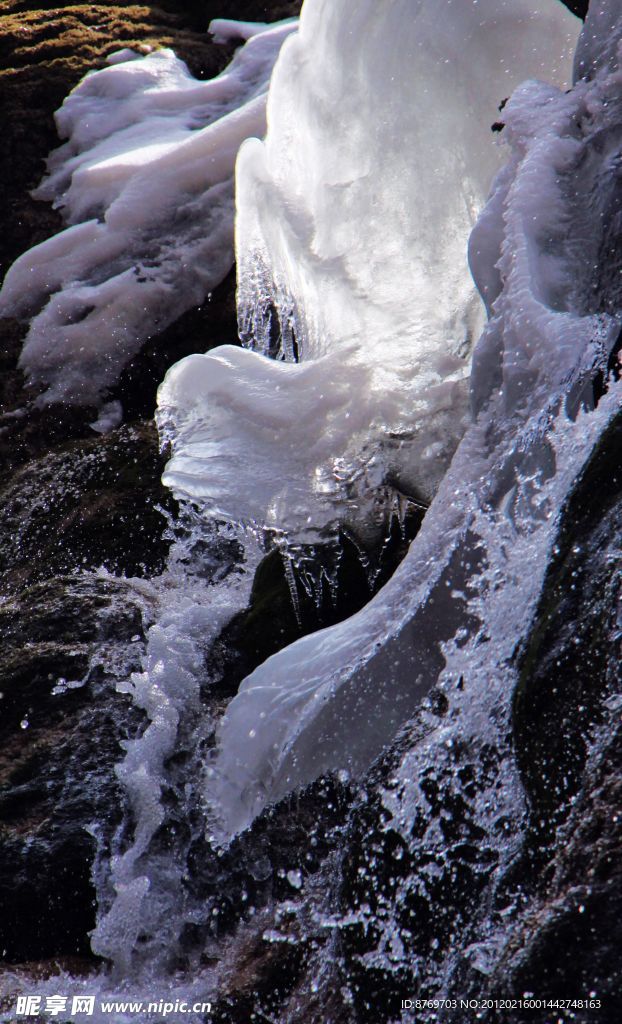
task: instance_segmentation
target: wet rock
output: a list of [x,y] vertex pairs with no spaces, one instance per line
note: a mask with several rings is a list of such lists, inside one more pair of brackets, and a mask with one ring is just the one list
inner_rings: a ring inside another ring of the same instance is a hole
[[[557,1015],[564,1022],[615,1024],[622,1017],[622,997],[620,985],[620,951],[622,939],[622,732],[618,710],[612,725],[612,735],[587,767],[580,790],[564,825],[559,832],[555,849],[545,874],[546,884],[530,904],[529,910],[513,932],[491,981],[495,991],[530,992],[542,999],[570,999],[578,1003]],[[532,1018],[518,1012],[507,1019],[520,1024]],[[589,1003],[598,998],[599,1005]]]
[[148,602],[125,582],[84,573],[35,584],[0,605],[0,906],[0,948],[9,963],[65,954],[89,954],[87,933],[94,925],[95,906],[91,874],[97,848],[104,849],[119,821],[123,802],[113,768],[122,755],[121,742],[140,727],[141,718],[115,689],[115,683],[139,667],[145,621],[149,616]]
[[347,782],[330,775],[263,812],[248,831],[237,837],[227,850],[214,850],[202,839],[195,843],[189,859],[189,878],[206,918],[203,925],[189,928],[182,940],[191,955],[192,948],[203,950],[202,961],[209,964],[209,951],[217,940],[220,953],[226,948],[218,999],[213,1008],[213,1019],[224,1024],[287,1015],[289,1019],[333,1019],[309,1016],[296,1017],[297,1012],[316,1010],[325,997],[309,979],[314,978],[318,958],[332,942],[333,932],[328,923],[332,876],[342,843],[354,793]]
[[426,1000],[440,997],[446,965],[467,946],[478,925],[483,897],[499,860],[494,839],[505,826],[500,814],[491,836],[482,825],[478,804],[479,793],[487,787],[494,788],[502,753],[492,744],[477,744],[456,735],[449,744],[442,737],[448,709],[447,697],[439,691],[433,691],[409,724],[364,780],[363,798],[352,809],[344,846],[338,895],[341,966],[357,1021],[373,1022],[380,1006],[388,1018],[399,1016],[402,998],[416,994]]
[[[622,417],[618,416],[605,432],[564,509],[556,555],[551,565],[531,638],[526,650],[514,710],[514,743],[529,804],[529,819],[523,855],[508,880],[521,890],[528,909],[515,926],[494,977],[497,989],[533,991],[547,998],[586,999],[592,991],[603,1001],[601,1010],[581,1006],[560,1019],[589,1023],[596,1019],[613,1024],[622,1014],[619,961],[616,954],[622,940],[622,840],[621,731],[622,683],[621,653],[622,585],[618,559],[622,546]],[[510,1020],[522,1021],[520,1013]]]
[[299,793],[285,799],[262,813],[248,830],[235,838],[226,850],[208,854],[204,838],[198,841],[191,852],[192,877],[202,898],[211,899],[212,905],[217,911],[211,924],[214,934],[224,935],[240,920],[248,920],[249,915],[273,902],[278,903],[293,899],[311,876],[318,872],[327,858],[340,844],[353,794],[349,785],[334,776],[325,776]]
[[[461,947],[481,943],[483,957],[457,960],[444,991],[450,996],[483,1000],[527,996],[552,1001],[550,1009],[507,1008],[502,1019],[509,1024],[529,1024],[540,1011],[561,1024],[616,1024],[622,1012],[619,959],[622,912],[622,787],[620,783],[622,682],[620,651],[620,571],[622,488],[621,447],[622,417],[618,416],[602,437],[563,509],[557,542],[528,643],[520,655],[520,676],[514,698],[512,742],[527,801],[519,851],[510,865],[481,892],[487,929],[461,933]],[[440,1019],[462,1024],[461,1014],[448,1012]],[[480,1019],[497,1023],[499,1015],[493,1008]],[[559,1000],[572,1000],[570,1007],[559,1004]]]
[[622,508],[622,417],[618,417],[604,435],[565,508],[555,557],[549,571],[531,639],[525,651],[521,676],[514,700],[514,727],[517,758],[532,808],[532,824],[540,843],[551,838],[581,785],[589,747],[607,712],[604,702],[621,690],[619,617],[621,580],[615,552],[622,546],[620,519]]
[[0,585],[11,590],[34,581],[82,569],[95,569],[102,566],[116,575],[145,576],[157,575],[164,567],[169,544],[162,536],[166,521],[160,509],[174,510],[171,497],[160,481],[163,464],[158,452],[156,431],[151,421],[121,428],[102,437],[92,433],[90,438],[59,445],[52,451],[21,466],[0,489]]
[[[445,695],[435,690],[389,749],[358,784],[330,776],[264,812],[220,857],[210,859],[201,851],[190,873],[196,880],[204,873],[206,907],[217,909],[219,950],[226,950],[222,999],[215,1007],[216,1019],[236,1021],[271,1015],[281,1021],[331,1020],[334,1024],[399,1019],[402,998],[416,993],[423,998],[438,998],[445,964],[460,955],[477,932],[490,883],[498,863],[496,847],[478,821],[478,795],[487,785],[494,789],[502,754],[491,744],[477,747],[465,740],[446,745],[442,735],[449,709]],[[506,827],[498,814],[497,829]],[[205,933],[200,941],[209,949]],[[420,1020],[444,1019],[431,1015]]]
[[[261,922],[264,928],[263,934],[253,929],[246,937],[246,943],[240,935],[231,963],[228,966],[221,988],[221,993],[210,1017],[217,1024],[246,1024],[248,1020],[268,1019],[286,1005],[306,960],[306,948],[294,931],[289,933],[277,932],[275,925],[282,926],[282,922],[269,915],[264,915]],[[283,939],[267,939],[268,934],[278,934]]]

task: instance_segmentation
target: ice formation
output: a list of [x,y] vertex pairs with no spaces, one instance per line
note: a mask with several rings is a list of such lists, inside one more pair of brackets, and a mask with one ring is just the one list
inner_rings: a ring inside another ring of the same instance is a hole
[[476,4],[434,0],[401,0],[388,6],[369,0],[352,5],[342,0],[306,0],[299,31],[284,47],[270,86],[267,141],[249,140],[241,149],[237,167],[236,226],[240,326],[243,340],[253,351],[221,349],[184,360],[170,371],[160,392],[161,421],[175,451],[164,478],[175,491],[212,506],[214,514],[286,532],[291,539],[311,539],[341,519],[364,530],[386,482],[426,503],[431,499],[466,424],[469,353],[483,326],[483,309],[475,293],[465,257],[468,237],[501,157],[489,127],[499,118],[498,105],[525,77],[543,77],[560,85],[568,81],[578,22],[560,4],[485,0]]
[[[618,77],[592,68],[593,84],[580,80],[570,92],[533,81],[518,87],[503,112],[510,162],[497,174],[489,200],[469,241],[472,271],[490,310],[490,319],[474,352],[471,380],[472,422],[462,440],[407,559],[384,590],[355,618],[302,640],[267,661],[244,682],[220,726],[218,751],[208,770],[208,803],[220,813],[225,834],[242,829],[264,805],[330,768],[357,772],[366,766],[414,710],[423,693],[438,679],[471,672],[483,695],[490,677],[501,678],[533,614],[555,532],[557,509],[618,400],[610,393],[593,412],[592,376],[618,338],[619,322],[599,310],[594,285],[600,241],[599,211],[606,208],[612,178],[600,172],[607,161],[607,124],[616,124]],[[269,154],[278,90],[290,60],[305,45],[304,19],[299,41],[288,46],[277,69],[266,150]],[[597,16],[589,17],[577,63],[579,75]],[[298,313],[300,351],[315,336]],[[486,10],[492,19],[494,7],[479,5],[478,30],[484,32]],[[253,144],[241,156],[242,167],[259,148]],[[372,31],[356,32],[372,39],[376,55],[381,44]],[[332,344],[330,320],[318,336]],[[265,283],[266,256],[257,263],[260,280]],[[371,346],[383,372],[385,368],[372,334]],[[425,335],[434,352],[444,339]],[[330,310],[330,294],[319,309]],[[361,133],[373,122],[363,117]]]
[[[489,2],[477,4],[399,3],[381,11],[372,1],[357,6],[306,0],[298,35],[286,44],[277,64],[269,98],[266,142],[247,141],[238,160],[237,233],[242,334],[257,351],[221,349],[183,361],[170,372],[161,390],[161,407],[174,426],[175,455],[165,477],[181,493],[203,501],[219,515],[249,519],[307,537],[304,515],[317,530],[339,515],[370,516],[365,493],[388,478],[406,493],[431,498],[466,425],[468,356],[480,322],[465,257],[468,235],[502,155],[489,134],[500,101],[526,77],[548,78],[553,85],[531,85],[502,112],[514,157],[497,179],[492,197],[469,243],[471,265],[493,318],[475,353],[471,389],[476,410],[487,407],[488,424],[470,427],[405,565],[371,604],[351,621],[303,640],[273,657],[242,684],[219,729],[219,751],[209,768],[208,799],[229,831],[245,826],[262,806],[329,768],[361,769],[379,752],[445,668],[444,647],[473,619],[466,607],[487,548],[473,523],[489,500],[490,479],[504,480],[505,507],[512,510],[520,459],[501,455],[542,407],[544,389],[570,375],[593,325],[562,311],[569,287],[562,257],[566,210],[554,180],[574,102],[556,87],[566,85],[577,24],[562,6]],[[547,144],[540,186],[529,195],[535,156]],[[503,285],[510,309],[502,326],[495,302]],[[523,337],[521,326],[531,316],[538,341]],[[500,449],[488,451],[487,431],[494,423]],[[502,385],[507,417],[492,408]],[[497,268],[502,242],[510,253]],[[541,239],[550,230],[551,252]]]
[[25,253],[8,271],[0,297],[0,315],[31,319],[20,363],[33,383],[46,386],[45,400],[97,402],[145,340],[203,299],[225,277],[233,262],[233,171],[238,148],[245,137],[264,134],[266,92],[275,59],[284,40],[296,27],[295,19],[269,26],[217,21],[211,26],[219,41],[235,39],[247,40],[223,74],[206,82],[197,81],[173,52],[165,48],[144,56],[125,50],[109,57],[110,67],[86,75],[57,113],[58,134],[68,141],[49,158],[48,174],[35,195],[59,205],[69,226],[62,232]]

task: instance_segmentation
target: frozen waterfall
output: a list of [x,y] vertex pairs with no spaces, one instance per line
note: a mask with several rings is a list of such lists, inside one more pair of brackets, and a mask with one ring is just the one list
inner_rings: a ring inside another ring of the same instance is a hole
[[[237,171],[237,252],[242,336],[251,351],[225,348],[184,360],[170,371],[160,393],[161,416],[175,449],[165,479],[178,493],[197,499],[212,515],[284,532],[292,542],[325,534],[340,518],[364,531],[372,518],[375,495],[388,481],[402,492],[428,501],[433,496],[462,435],[467,432],[408,558],[389,585],[357,617],[304,639],[267,661],[244,682],[220,725],[218,751],[207,769],[207,800],[226,833],[243,828],[263,806],[328,769],[361,770],[383,748],[445,668],[447,648],[478,629],[470,604],[485,585],[486,532],[492,532],[489,490],[502,477],[509,496],[522,470],[505,450],[543,409],[542,381],[553,354],[556,382],[570,374],[594,326],[554,312],[565,299],[560,257],[547,256],[528,219],[562,214],[563,201],[551,180],[543,194],[523,182],[534,151],[550,146],[540,163],[547,177],[575,103],[556,88],[568,82],[577,24],[560,5],[485,3],[398,2],[383,10],[370,0],[357,5],[306,0],[299,32],[284,45],[270,86],[267,141],[250,140],[241,150]],[[476,351],[472,389],[487,412],[468,429],[468,378],[472,345],[484,324],[467,265],[467,241],[503,152],[489,132],[501,102],[526,77],[554,82],[528,86],[501,114],[515,155],[500,176],[471,243],[471,262],[488,306],[502,289],[509,310],[495,314]],[[509,236],[520,268],[499,277],[497,260]],[[533,361],[517,324],[532,317],[538,337]],[[534,262],[544,269],[550,295],[537,296]],[[531,574],[525,610],[538,594],[537,564]],[[540,457],[528,447],[534,475],[538,478]],[[534,108],[534,131],[522,112]],[[503,401],[490,390],[507,388]]]
[[522,79],[533,76],[564,84],[568,79],[578,23],[560,4],[485,0],[479,4],[408,0],[381,6],[370,0],[353,5],[333,0],[307,0],[298,33],[286,42],[271,82],[266,143],[253,138],[243,145],[237,165],[236,220],[239,318],[243,342],[254,351],[224,348],[187,358],[170,371],[160,392],[160,419],[175,450],[164,479],[178,493],[201,501],[218,516],[287,533],[291,540],[310,540],[342,520],[364,532],[372,527],[373,507],[388,480],[403,493],[429,503],[466,426],[470,351],[483,326],[483,310],[472,284],[465,257],[467,240],[502,155],[490,131],[500,103]]
[[[487,878],[508,866],[524,833],[524,791],[509,743],[522,645],[533,629],[545,574],[554,562],[564,504],[621,402],[618,264],[609,254],[618,231],[621,1],[593,2],[571,67],[579,23],[555,0],[305,0],[300,25],[213,22],[214,36],[243,43],[228,70],[211,82],[197,83],[169,50],[142,57],[124,50],[74,90],[58,118],[68,142],[51,160],[40,194],[63,204],[69,228],[17,261],[2,290],[3,309],[32,320],[21,363],[48,400],[100,402],[143,339],[213,288],[233,260],[234,164],[239,317],[242,340],[174,365],[159,391],[159,425],[173,452],[164,479],[186,503],[170,525],[171,545],[163,575],[126,582],[144,599],[146,644],[140,668],[115,682],[140,713],[141,727],[129,729],[115,772],[125,800],[118,824],[94,822],[97,919],[90,946],[106,962],[97,973],[63,980],[63,991],[130,993],[147,1002],[157,983],[174,1002],[221,997],[226,1018],[230,964],[240,955],[236,986],[256,957],[260,970],[249,986],[280,984],[279,963],[263,952],[299,933],[304,958],[323,932],[304,969],[315,979],[353,924],[350,905],[333,899],[334,847],[313,876],[304,859],[317,837],[287,801],[242,834],[265,807],[330,771],[326,801],[389,747],[399,760],[365,776],[355,800],[373,798],[429,862],[429,876],[444,887],[455,862],[433,859],[447,845],[438,814],[453,818],[451,786],[435,811],[421,798],[425,773],[454,772],[453,748],[490,749],[500,762],[472,784],[473,851],[486,855]],[[430,505],[419,533],[389,583],[356,615],[282,649],[246,678],[231,701],[233,682],[215,663],[220,644],[237,656],[232,622],[245,617],[265,537],[292,556],[337,539],[343,525],[364,542],[382,534],[394,500]],[[392,916],[361,903],[383,878],[375,866],[352,904],[355,927],[375,934],[366,969],[383,962],[399,981],[432,959],[439,993],[445,993],[448,961],[488,974],[508,914],[534,913],[522,893],[496,905],[468,948],[451,916],[443,964],[424,929],[421,955]],[[415,736],[431,687],[447,708]],[[417,814],[439,832],[435,847],[412,831]],[[302,832],[304,852],[290,861],[291,823]],[[206,1014],[174,1010],[167,1019],[204,1024]],[[105,405],[97,422],[103,431],[120,411]],[[368,829],[355,806],[346,829]],[[402,889],[389,888],[387,900],[401,911]],[[58,993],[58,979],[50,976],[37,991]],[[312,1019],[304,998],[297,1020]]]

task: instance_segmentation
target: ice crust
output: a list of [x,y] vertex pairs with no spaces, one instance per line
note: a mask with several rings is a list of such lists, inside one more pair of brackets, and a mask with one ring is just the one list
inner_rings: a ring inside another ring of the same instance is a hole
[[197,81],[171,50],[163,49],[144,56],[125,50],[112,55],[110,67],[88,74],[67,98],[56,116],[59,135],[68,140],[48,160],[48,175],[34,195],[56,202],[69,226],[64,231],[23,254],[9,270],[0,295],[0,314],[31,320],[20,363],[31,382],[46,387],[44,401],[98,402],[145,340],[201,301],[224,279],[233,262],[233,171],[238,148],[245,137],[264,134],[266,91],[274,62],[284,39],[296,28],[295,19],[273,25],[242,25],[220,20],[213,24],[218,40],[247,40],[222,75],[205,82]]

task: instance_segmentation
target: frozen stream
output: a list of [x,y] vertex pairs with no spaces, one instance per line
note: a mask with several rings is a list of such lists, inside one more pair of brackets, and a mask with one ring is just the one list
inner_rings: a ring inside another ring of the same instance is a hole
[[[298,29],[291,21],[266,30],[220,22],[218,31],[247,39],[227,73],[199,88],[171,53],[120,61],[85,80],[63,107],[68,146],[53,159],[43,193],[64,201],[72,227],[17,261],[3,289],[4,308],[34,318],[21,362],[50,395],[106,400],[106,389],[158,317],[173,293],[187,306],[224,276],[231,258],[233,164],[237,152],[235,201],[241,347],[233,344],[187,358],[170,370],[160,389],[159,424],[173,451],[164,479],[177,495],[193,503],[191,531],[173,547],[166,574],[144,585],[159,608],[141,671],[123,684],[148,722],[117,767],[132,814],[95,870],[100,910],[92,948],[111,962],[97,982],[101,989],[146,997],[155,984],[174,998],[207,998],[219,989],[219,968],[194,965],[191,982],[174,968],[188,953],[180,937],[212,912],[192,891],[188,862],[191,844],[206,832],[215,858],[270,804],[332,770],[343,779],[361,776],[437,684],[453,694],[443,729],[404,760],[405,803],[385,797],[394,820],[417,804],[417,774],[426,760],[442,761],[457,736],[507,752],[505,733],[516,675],[512,657],[532,624],[565,498],[620,402],[616,383],[596,402],[592,378],[605,368],[620,331],[619,315],[602,311],[596,289],[604,226],[616,181],[616,127],[621,111],[614,51],[622,26],[618,3],[608,0],[589,16],[571,74],[579,24],[560,3],[524,0],[396,0],[386,5],[370,0],[306,0]],[[246,605],[263,540],[275,540],[294,556],[301,545],[332,542],[343,525],[368,542],[379,538],[396,494],[431,504],[421,530],[391,581],[357,615],[281,650],[247,677],[220,719],[205,710],[205,651],[227,621]],[[501,799],[509,827],[520,818],[523,795],[509,754],[493,787],[477,794],[478,822],[485,831],[492,802]],[[137,315],[134,261],[160,252]],[[187,563],[196,535],[209,538],[213,571]],[[80,109],[102,112],[88,138],[79,135]],[[239,572],[227,573],[227,543],[239,544]],[[64,978],[64,989],[82,992],[94,981]],[[512,840],[499,840],[500,859],[511,857]],[[274,61],[263,142],[265,95]],[[173,837],[167,847],[158,840],[166,825]]]

